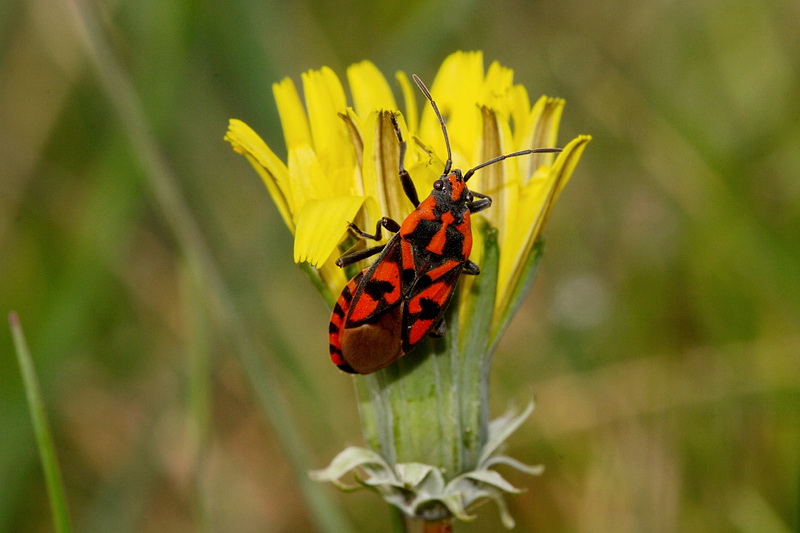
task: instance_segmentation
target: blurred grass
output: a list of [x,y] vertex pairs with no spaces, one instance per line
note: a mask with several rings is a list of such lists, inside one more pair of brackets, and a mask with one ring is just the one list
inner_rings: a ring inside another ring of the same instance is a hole
[[[361,442],[350,380],[332,370],[325,354],[326,307],[291,259],[291,240],[255,174],[222,140],[228,117],[251,123],[280,154],[283,148],[270,83],[327,63],[341,75],[350,62],[370,58],[389,76],[398,68],[430,79],[442,58],[455,49],[479,49],[513,69],[532,94],[544,93],[567,98],[561,139],[588,132],[595,137],[549,224],[546,251],[534,289],[499,347],[494,366],[494,412],[537,396],[535,415],[512,440],[512,455],[548,467],[541,478],[507,477],[530,490],[511,502],[519,531],[794,531],[800,528],[800,152],[800,60],[796,42],[800,6],[786,1],[645,3],[523,2],[502,5],[474,2],[156,2],[91,3],[143,114],[144,141],[130,142],[130,131],[75,32],[68,5],[37,0],[0,4],[0,302],[21,314],[36,362],[76,529],[134,531],[199,530],[204,519],[217,531],[313,531],[316,527],[282,439],[261,415],[235,344],[205,306],[216,288],[197,286],[180,236],[152,193],[138,142],[152,143],[196,222],[257,354],[269,371],[272,389],[298,425],[312,467],[323,466],[341,447]],[[48,505],[9,331],[2,329],[0,369],[0,531],[38,531],[49,527]],[[389,513],[372,494],[342,495],[324,488],[358,532],[389,523]],[[465,531],[495,530],[496,512],[488,505]],[[208,415],[206,451],[200,467],[196,429]],[[209,357],[207,372],[192,357]],[[208,505],[198,515],[197,497]]]
[[32,425],[36,435],[37,447],[46,483],[54,529],[59,533],[69,533],[71,529],[68,507],[64,492],[64,487],[53,439],[49,426],[46,408],[43,401],[34,363],[28,348],[17,313],[11,312],[9,316],[9,323],[14,341],[16,356],[24,385]]

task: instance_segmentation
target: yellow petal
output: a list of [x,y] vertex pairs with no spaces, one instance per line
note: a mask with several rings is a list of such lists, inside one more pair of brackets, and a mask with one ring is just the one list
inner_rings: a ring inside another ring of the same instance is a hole
[[294,247],[294,261],[297,263],[306,261],[319,268],[330,258],[346,231],[347,223],[353,220],[364,201],[364,197],[350,196],[307,201],[297,217],[297,228]]
[[508,298],[508,293],[516,286],[519,281],[520,270],[537,239],[541,228],[541,221],[547,205],[554,191],[554,178],[544,166],[529,182],[521,191],[513,213],[507,225],[500,258],[498,278],[498,289],[497,308],[501,307]]
[[[468,168],[478,163],[481,116],[477,103],[483,90],[484,73],[482,52],[457,52],[447,57],[429,88],[442,113],[446,118],[455,167]],[[426,143],[431,144],[442,159],[446,159],[446,149],[438,121],[429,104],[422,113],[420,136]]]
[[483,92],[484,75],[483,58],[482,52],[478,51],[465,52],[461,51],[452,54],[444,60],[434,80],[433,84],[429,85],[431,91],[435,90],[441,94],[440,99],[449,106],[454,106],[459,102],[468,105],[473,105],[477,100],[477,96]]
[[317,184],[324,184],[325,175],[321,168],[314,151],[310,146],[302,145],[290,150],[288,156],[288,168],[290,179],[290,192],[289,197],[291,209],[296,221],[298,214],[307,202],[314,199],[330,196],[330,190],[324,191]]
[[392,92],[386,80],[380,71],[370,61],[363,61],[347,68],[347,76],[353,98],[355,111],[361,117],[367,116],[371,111],[388,110],[396,110],[397,106]]
[[[523,139],[520,149],[552,148],[556,147],[559,124],[565,103],[563,99],[542,96],[533,107],[528,117],[525,127],[527,134]],[[525,160],[522,173],[524,180],[533,175],[539,167],[551,164],[555,156],[546,153],[544,154],[536,154]]]
[[244,154],[262,179],[286,224],[293,233],[295,228],[290,208],[289,173],[285,165],[268,147],[260,137],[246,123],[233,118],[229,122],[229,128],[224,139],[229,142],[237,153]]
[[[362,171],[364,180],[365,193],[376,198],[384,215],[399,222],[403,220],[413,208],[403,191],[401,182],[399,178],[399,146],[396,134],[390,120],[391,113],[387,111],[378,113],[372,112],[365,121],[364,132],[364,158]],[[405,126],[401,122],[401,129]]]
[[[469,183],[469,188],[491,196],[493,200],[493,206],[482,214],[494,226],[502,231],[502,222],[509,207],[506,197],[510,188],[518,186],[517,182],[512,182],[506,170],[513,167],[501,161],[478,170]],[[489,161],[508,152],[504,129],[507,129],[507,124],[503,124],[494,111],[485,106],[481,108],[482,118],[482,135],[481,152],[478,158],[481,162]]]
[[308,146],[300,146],[289,152],[288,159],[288,168],[290,180],[289,196],[292,213],[296,216],[302,209],[307,201],[315,199],[332,198],[342,196],[358,195],[354,188],[354,169],[350,167],[338,167],[325,170],[322,165],[315,151]]
[[524,145],[524,139],[529,130],[525,129],[531,110],[530,102],[527,90],[523,85],[514,85],[510,91],[508,97],[510,101],[510,115],[514,125],[514,139],[513,150],[517,151],[530,147]]
[[591,140],[591,136],[587,135],[581,135],[571,141],[558,156],[552,170],[554,174],[558,175],[557,184],[552,201],[547,212],[546,217],[548,216],[563,189],[570,179],[579,161],[586,146]]
[[552,168],[542,166],[521,191],[515,217],[516,221],[507,226],[508,234],[501,254],[498,281],[498,306],[507,299],[508,292],[516,285],[520,267],[540,236],[558,197],[571,176],[587,143],[592,139],[584,135],[572,140],[558,156]]
[[304,93],[313,143],[313,147],[325,172],[331,169],[353,165],[354,153],[346,126],[339,115],[346,112],[346,101],[343,89],[339,80],[335,73],[329,67],[324,67],[318,71],[312,70],[302,74]]
[[286,78],[280,82],[273,84],[273,92],[280,117],[287,150],[290,150],[299,145],[311,145],[312,141],[307,117],[294,84],[290,78]]
[[513,70],[506,67],[502,67],[496,60],[490,66],[485,76],[482,88],[482,94],[479,100],[479,104],[487,106],[493,109],[502,115],[507,115],[510,110],[509,94],[513,85]]
[[365,190],[363,180],[362,165],[364,149],[363,130],[363,125],[361,120],[352,108],[348,107],[345,113],[340,115],[350,135],[350,140],[354,150],[355,158],[352,176],[350,183],[351,189],[350,194],[365,195]]
[[404,100],[404,105],[405,111],[404,115],[408,128],[409,135],[417,135],[418,129],[418,111],[416,97],[418,90],[415,85],[413,86],[404,72],[396,72],[396,79],[400,85]]
[[426,154],[426,158],[418,160],[417,162],[405,165],[411,177],[421,201],[431,193],[433,183],[441,176],[444,163],[437,156],[432,158]]

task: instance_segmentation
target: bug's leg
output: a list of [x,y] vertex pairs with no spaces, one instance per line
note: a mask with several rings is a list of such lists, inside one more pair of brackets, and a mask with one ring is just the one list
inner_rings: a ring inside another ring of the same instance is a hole
[[386,244],[380,245],[357,251],[346,253],[336,260],[335,264],[340,267],[343,268],[350,265],[379,253],[385,248]]
[[444,317],[441,317],[431,330],[429,334],[432,337],[439,338],[444,336],[446,332],[446,323]]
[[399,143],[399,175],[404,192],[415,208],[419,205],[420,201],[415,187],[408,172],[404,167],[404,160],[407,146],[405,141],[402,136],[398,123],[394,114],[389,117],[392,123]]
[[470,213],[475,213],[486,209],[492,205],[492,198],[482,193],[471,191],[472,196],[479,199],[473,201],[468,204],[468,206]]
[[[348,225],[348,229],[355,233],[362,238],[378,241],[382,239],[382,227],[391,232],[396,233],[400,230],[400,225],[395,221],[386,217],[382,217],[376,224],[375,234],[370,234],[363,231],[355,224],[351,222]],[[372,256],[378,254],[385,248],[386,244],[382,244],[372,247],[355,251],[350,251],[341,256],[335,263],[339,267],[345,267]]]
[[480,273],[480,269],[478,265],[472,261],[468,259],[465,263],[462,272],[469,275],[477,275]]
[[400,224],[393,220],[387,217],[382,217],[376,224],[375,234],[370,234],[363,231],[355,224],[351,222],[348,224],[348,228],[362,238],[378,241],[382,239],[382,227],[393,233],[397,233],[400,229]]

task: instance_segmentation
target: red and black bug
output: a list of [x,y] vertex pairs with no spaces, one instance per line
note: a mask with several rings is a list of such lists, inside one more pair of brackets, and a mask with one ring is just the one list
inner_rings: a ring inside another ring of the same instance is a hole
[[416,346],[429,334],[441,336],[445,331],[444,314],[454,293],[454,289],[461,274],[477,275],[480,267],[468,259],[472,246],[470,215],[490,207],[493,200],[486,195],[469,190],[466,184],[476,170],[512,157],[536,153],[561,152],[557,148],[530,149],[496,157],[463,173],[458,169],[452,169],[452,155],[444,119],[426,86],[416,75],[412,77],[430,103],[441,125],[448,156],[441,177],[434,182],[431,194],[421,203],[409,174],[404,167],[405,143],[395,117],[391,117],[399,144],[399,176],[405,193],[415,208],[401,224],[385,217],[377,222],[374,234],[366,233],[350,222],[349,229],[362,238],[381,241],[383,228],[395,234],[387,243],[344,255],[335,264],[344,267],[380,253],[373,264],[356,275],[347,285],[335,304],[329,327],[330,357],[341,370],[352,373],[369,374],[389,365]]

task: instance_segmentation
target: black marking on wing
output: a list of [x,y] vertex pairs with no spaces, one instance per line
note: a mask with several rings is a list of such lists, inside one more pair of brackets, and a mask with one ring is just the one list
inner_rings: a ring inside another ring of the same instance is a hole
[[365,285],[363,291],[365,293],[375,300],[379,300],[383,299],[385,294],[392,292],[395,288],[393,284],[387,281],[370,279]]
[[419,302],[420,307],[422,308],[420,312],[414,315],[416,318],[425,320],[437,318],[442,312],[442,307],[438,303],[433,300],[426,298],[421,298]]

